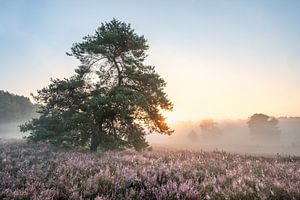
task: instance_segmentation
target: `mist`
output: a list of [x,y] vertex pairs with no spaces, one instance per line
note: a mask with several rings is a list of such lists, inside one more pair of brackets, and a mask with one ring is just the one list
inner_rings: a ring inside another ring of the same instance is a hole
[[0,139],[22,139],[27,136],[28,136],[28,133],[24,133],[20,132],[19,127],[19,125],[23,124],[30,119],[25,118],[27,119],[20,119],[20,120],[3,123],[0,123]]
[[[207,137],[200,126],[201,121],[180,121],[172,125],[174,132],[171,136],[154,133],[147,136],[150,145],[154,147],[160,147],[182,149],[196,150],[215,151],[213,150],[225,151],[235,153],[242,153],[264,155],[274,155],[278,154],[283,155],[293,155],[300,156],[300,118],[298,117],[292,118],[283,117],[278,118],[279,124],[280,134],[279,138],[263,138],[255,139],[251,136],[247,122],[249,120],[215,120],[216,124],[220,131],[218,134]],[[22,139],[28,135],[28,133],[21,133],[18,126],[26,122],[29,119],[21,119],[21,120],[0,124],[0,139]]]
[[172,127],[175,131],[171,136],[154,134],[149,135],[147,138],[151,145],[153,146],[184,149],[199,150],[206,150],[211,151],[215,150],[224,151],[235,153],[240,153],[264,155],[274,155],[278,154],[283,155],[295,155],[300,156],[300,118],[298,117],[292,118],[282,117],[277,119],[279,120],[278,127],[280,131],[279,137],[275,138],[271,133],[269,137],[253,138],[249,130],[247,122],[249,120],[222,120],[214,121],[218,129],[217,134],[213,134],[210,136],[205,135],[204,131],[200,128],[201,121],[193,122],[195,121],[184,121],[175,123]]

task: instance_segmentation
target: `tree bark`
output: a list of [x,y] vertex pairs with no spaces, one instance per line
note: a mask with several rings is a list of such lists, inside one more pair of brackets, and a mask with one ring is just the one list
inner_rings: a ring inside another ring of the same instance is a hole
[[113,61],[118,73],[118,86],[121,86],[122,82],[122,73],[115,59]]
[[101,141],[101,137],[103,133],[102,128],[102,124],[98,125],[100,126],[96,126],[98,127],[97,130],[96,130],[92,133],[91,138],[90,151],[94,152],[98,150],[97,149],[99,146]]

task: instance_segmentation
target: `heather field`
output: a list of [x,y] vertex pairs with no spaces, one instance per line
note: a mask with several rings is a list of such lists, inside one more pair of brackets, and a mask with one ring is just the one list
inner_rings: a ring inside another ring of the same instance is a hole
[[246,155],[231,154],[223,152],[214,152],[156,149],[151,151],[137,152],[132,150],[100,152],[93,153],[69,151],[56,149],[41,145],[28,144],[20,141],[16,142],[1,141],[0,146],[0,199],[126,199],[250,199],[300,199],[300,157],[283,157],[279,156],[269,157],[262,157]]

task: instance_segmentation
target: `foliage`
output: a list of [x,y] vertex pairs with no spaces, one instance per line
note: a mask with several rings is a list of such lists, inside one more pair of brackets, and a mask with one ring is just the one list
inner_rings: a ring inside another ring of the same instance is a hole
[[271,117],[267,115],[263,114],[255,114],[250,117],[248,122],[247,123],[250,130],[251,135],[255,138],[279,138],[281,132],[279,128],[278,127],[278,121],[275,117]]
[[300,199],[300,157],[294,157],[264,157],[234,154],[222,152],[200,152],[177,150],[167,150],[155,149],[150,152],[146,151],[138,152],[129,150],[123,151],[114,151],[98,152],[93,154],[74,151],[59,151],[48,147],[42,144],[10,143],[0,141],[0,199],[81,199],[85,200],[92,199],[146,199],[187,199],[191,200],[208,199]]
[[202,120],[200,124],[202,136],[205,138],[209,139],[213,139],[220,135],[222,131],[221,130],[218,126],[218,123],[211,119],[204,119],[206,120]]
[[32,135],[28,138],[33,141],[44,141],[52,144],[72,147],[77,146],[85,147],[89,146],[92,151],[96,150],[99,146],[103,148],[124,147],[133,147],[138,150],[148,147],[144,136],[149,132],[157,132],[163,134],[172,134],[160,110],[172,110],[172,104],[164,91],[166,83],[155,71],[154,67],[143,64],[148,46],[144,37],[136,34],[129,24],[114,19],[110,22],[104,23],[96,30],[94,35],[84,37],[82,43],[75,43],[68,54],[80,60],[81,64],[75,71],[75,76],[61,80],[56,79],[47,87],[39,91],[35,98],[42,106],[39,112],[41,116],[20,127],[23,132],[30,131]]
[[29,99],[23,96],[16,95],[0,90],[0,124],[3,123],[20,120],[23,119],[27,119],[33,116],[36,109],[36,106],[31,103]]

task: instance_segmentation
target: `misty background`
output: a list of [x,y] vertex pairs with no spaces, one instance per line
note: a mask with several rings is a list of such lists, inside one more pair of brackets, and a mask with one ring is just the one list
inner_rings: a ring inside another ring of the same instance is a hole
[[23,137],[29,135],[27,134],[20,134],[18,126],[24,123],[34,117],[38,117],[37,111],[38,105],[32,103],[29,98],[24,96],[20,95],[13,94],[3,90],[0,90],[0,138],[9,139],[19,139]]
[[[147,139],[152,147],[158,147],[183,149],[196,150],[208,150],[206,151],[221,150],[236,153],[242,153],[270,155],[280,154],[281,155],[293,155],[300,156],[300,117],[280,117],[278,126],[281,132],[279,138],[272,139],[272,135],[268,138],[263,138],[255,139],[251,136],[247,122],[249,120],[221,120],[215,121],[220,131],[218,134],[211,136],[207,136],[200,127],[201,121],[193,122],[195,121],[187,121],[177,122],[171,126],[176,131],[171,135],[162,135],[155,133],[148,135]],[[20,132],[18,126],[31,118],[26,118],[0,124],[0,139],[8,140],[15,139],[21,139],[29,135]]]
[[[300,117],[281,117],[277,118],[269,116],[265,114],[254,114],[247,119],[231,120],[224,120],[204,119],[197,121],[186,121],[176,122],[170,125],[175,132],[171,135],[162,135],[155,133],[148,135],[147,139],[152,146],[198,150],[221,150],[239,153],[264,154],[266,155],[271,154],[300,155]],[[30,134],[21,133],[18,126],[35,117],[38,117],[37,111],[38,105],[32,103],[28,97],[14,94],[0,90],[0,138],[5,140],[18,139],[22,139]]]
[[175,123],[172,127],[175,131],[171,136],[152,134],[148,136],[148,139],[153,146],[176,148],[181,148],[195,150],[222,150],[237,153],[244,153],[257,154],[272,155],[276,154],[287,155],[295,155],[300,156],[300,117],[280,117],[278,120],[278,127],[280,131],[279,138],[275,137],[271,134],[267,137],[262,137],[254,138],[251,134],[247,123],[249,119],[239,120],[222,120],[214,121],[220,132],[211,136],[207,136],[200,127],[201,121],[184,121]]

